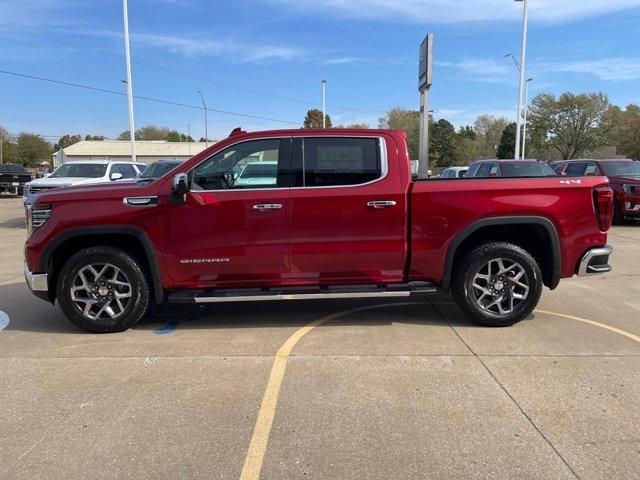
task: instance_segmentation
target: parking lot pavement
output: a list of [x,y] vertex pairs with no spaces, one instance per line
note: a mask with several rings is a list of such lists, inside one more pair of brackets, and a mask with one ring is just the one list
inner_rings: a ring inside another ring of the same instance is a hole
[[[610,242],[615,248],[614,271],[600,277],[566,280],[553,292],[545,290],[538,312],[512,328],[490,329],[471,325],[444,294],[395,303],[387,300],[247,303],[224,304],[214,307],[174,307],[158,312],[124,334],[89,335],[70,324],[56,308],[29,295],[22,278],[23,211],[19,199],[1,197],[0,204],[0,308],[10,319],[0,336],[0,479],[172,478],[264,478],[529,478],[640,479],[640,382],[640,281],[640,224],[612,228]],[[300,328],[319,318],[328,320],[304,331]]]

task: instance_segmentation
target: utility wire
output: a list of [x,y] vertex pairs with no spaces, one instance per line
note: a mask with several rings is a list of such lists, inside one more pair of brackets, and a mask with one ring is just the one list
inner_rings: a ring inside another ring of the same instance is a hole
[[[3,70],[0,70],[0,73],[13,76],[42,81],[51,83],[85,89],[105,93],[126,96],[126,93],[92,86],[57,80],[38,76]],[[300,122],[291,121],[247,114],[216,109],[207,107],[207,111],[247,118],[258,119],[296,125],[300,125]],[[204,110],[202,106],[193,105],[161,99],[137,95],[133,95],[134,98],[165,104],[200,110]]]

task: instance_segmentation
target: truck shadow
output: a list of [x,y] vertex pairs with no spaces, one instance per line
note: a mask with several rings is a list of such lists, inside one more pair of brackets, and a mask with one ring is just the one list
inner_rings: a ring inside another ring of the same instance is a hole
[[[450,297],[444,294],[429,295],[429,302],[422,297],[391,301],[382,299],[287,301],[221,303],[214,305],[169,305],[153,309],[131,331],[153,331],[169,326],[183,330],[254,329],[302,326],[314,320],[342,311],[377,305],[385,305],[378,309],[366,310],[342,317],[336,321],[343,325],[377,326],[398,323],[429,325],[477,326],[454,306]],[[24,283],[0,285],[0,309],[9,315],[10,323],[4,331],[17,331],[59,334],[88,334],[71,323],[62,313],[58,307],[33,297]],[[417,304],[404,306],[398,305],[407,302],[418,302]]]
[[17,218],[11,219],[0,222],[0,228],[21,229],[27,228],[26,227],[25,219],[23,217],[19,217]]

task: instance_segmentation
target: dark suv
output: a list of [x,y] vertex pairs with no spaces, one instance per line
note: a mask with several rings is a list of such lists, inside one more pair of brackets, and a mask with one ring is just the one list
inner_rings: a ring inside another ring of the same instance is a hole
[[23,195],[24,184],[32,180],[32,175],[26,170],[24,166],[18,164],[4,163],[0,163],[0,193],[5,192],[13,193],[15,195]]
[[477,177],[481,178],[494,177],[539,177],[556,176],[557,174],[549,165],[543,162],[535,160],[505,160],[492,159],[488,160],[479,160],[472,164],[464,177]]
[[586,159],[555,162],[552,166],[556,172],[561,175],[571,177],[594,176],[607,176],[610,181],[610,186],[615,191],[614,214],[613,223],[618,224],[624,223],[625,218],[640,218],[640,162],[632,160],[622,159],[592,160]]

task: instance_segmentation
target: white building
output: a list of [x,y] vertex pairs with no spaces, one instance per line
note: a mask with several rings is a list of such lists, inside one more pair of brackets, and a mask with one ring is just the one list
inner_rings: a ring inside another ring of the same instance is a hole
[[[114,161],[131,160],[131,141],[103,140],[104,141],[80,141],[53,154],[53,164],[55,168],[63,163],[75,161],[103,160]],[[169,142],[162,140],[160,141],[136,141],[136,161],[149,164],[159,160],[186,160],[207,148],[205,142]],[[210,146],[215,142],[209,142]]]

